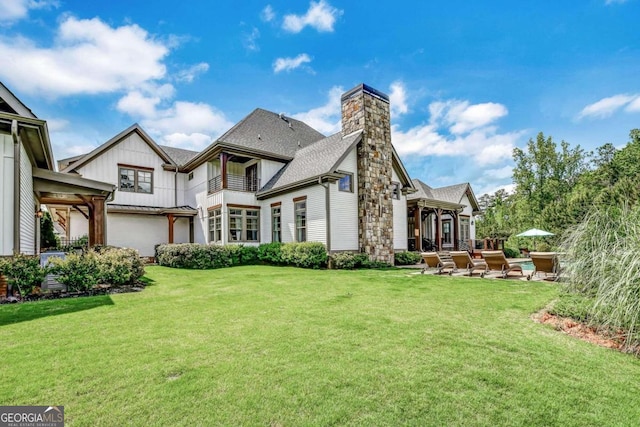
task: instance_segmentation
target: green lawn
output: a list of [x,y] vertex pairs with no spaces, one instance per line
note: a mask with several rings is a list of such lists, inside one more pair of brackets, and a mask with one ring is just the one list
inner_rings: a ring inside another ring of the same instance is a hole
[[531,321],[529,316],[557,296],[556,284],[515,280],[486,280],[413,274],[407,270],[375,271],[318,271],[269,267],[241,267],[210,271],[189,271],[150,266],[147,276],[153,283],[140,293],[0,306],[0,405],[64,405],[67,425],[221,425],[298,426],[302,425],[415,426],[471,425],[576,426],[637,425],[640,421],[640,360],[634,357],[588,344]]

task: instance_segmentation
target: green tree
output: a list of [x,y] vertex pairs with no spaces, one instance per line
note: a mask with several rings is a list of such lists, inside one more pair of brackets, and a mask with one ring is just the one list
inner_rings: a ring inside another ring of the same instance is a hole
[[41,219],[40,224],[40,248],[54,248],[58,246],[58,240],[54,232],[53,220],[49,212],[45,211]]

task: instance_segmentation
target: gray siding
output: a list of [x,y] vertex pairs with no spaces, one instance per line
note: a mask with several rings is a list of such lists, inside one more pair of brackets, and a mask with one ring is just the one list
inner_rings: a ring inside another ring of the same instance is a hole
[[32,167],[26,151],[22,145],[21,147],[20,170],[20,252],[27,254],[32,254],[36,253],[36,225],[35,210],[36,205],[33,188],[33,182]]

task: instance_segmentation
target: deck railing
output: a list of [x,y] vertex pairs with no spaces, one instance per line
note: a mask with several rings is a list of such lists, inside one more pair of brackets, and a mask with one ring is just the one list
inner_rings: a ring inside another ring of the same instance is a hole
[[[260,180],[257,178],[252,178],[242,175],[227,174],[227,189],[236,191],[251,192],[256,192],[260,187]],[[211,194],[216,192],[222,190],[222,176],[218,175],[208,181],[208,193]]]

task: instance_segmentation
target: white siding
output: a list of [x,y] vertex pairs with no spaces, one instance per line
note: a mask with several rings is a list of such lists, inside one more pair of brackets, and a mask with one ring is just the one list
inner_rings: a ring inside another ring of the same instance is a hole
[[0,185],[0,256],[5,255],[11,255],[13,250],[13,157],[13,142],[11,136],[7,134],[0,134],[0,176],[2,179],[2,185]]
[[[408,248],[408,235],[407,204],[406,195],[402,194],[401,193],[400,200],[393,199],[393,232],[394,250],[399,251],[406,251]],[[400,182],[399,177],[394,168],[392,175],[392,181],[396,182]]]
[[36,205],[33,188],[33,183],[32,166],[26,151],[21,144],[20,171],[20,252],[27,254],[36,254],[36,225],[35,210]]
[[148,168],[153,168],[153,193],[150,194],[116,191],[113,203],[118,204],[163,207],[170,207],[175,206],[175,183],[174,172],[162,170],[162,166],[164,162],[138,134],[134,132],[120,142],[77,170],[85,178],[106,182],[119,186],[118,164],[123,164]]
[[155,244],[168,243],[168,219],[164,216],[132,214],[125,214],[109,213],[107,222],[108,244],[110,245],[137,249],[141,256],[154,256]]
[[[88,227],[89,229],[88,220],[81,214],[73,209],[70,211],[69,228],[69,235],[70,239],[74,240],[86,235],[88,236]],[[110,231],[107,227],[107,244],[111,244],[109,240],[109,235]]]
[[209,204],[207,192],[207,178],[208,168],[210,163],[204,163],[192,171],[193,175],[193,180],[186,180],[186,192],[185,199],[187,204],[197,209],[199,214],[194,218],[194,242],[199,243],[207,243],[207,208],[214,205]]
[[463,216],[468,216],[470,220],[470,239],[475,241],[475,219],[473,215],[473,209],[466,193],[462,198],[460,203],[465,205],[465,206],[461,214]]
[[330,189],[330,196],[331,246],[330,251],[359,251],[358,236],[358,189],[357,166],[357,150],[354,148],[341,163],[337,169],[341,171],[353,173],[353,193],[339,191],[338,182],[331,184]]
[[263,186],[286,164],[278,162],[267,160],[261,160],[259,170],[261,182],[261,186]]

